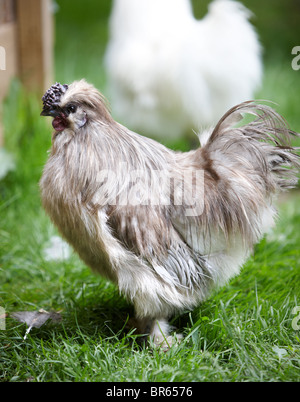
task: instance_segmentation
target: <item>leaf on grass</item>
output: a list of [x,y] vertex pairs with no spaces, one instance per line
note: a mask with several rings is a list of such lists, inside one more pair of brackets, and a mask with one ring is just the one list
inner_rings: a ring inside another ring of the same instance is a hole
[[10,315],[15,319],[19,321],[27,324],[28,328],[25,334],[24,339],[25,340],[27,336],[33,327],[38,328],[40,328],[44,323],[50,319],[55,323],[57,323],[61,321],[61,314],[58,312],[48,312],[42,309],[38,310],[40,311],[25,311],[15,312]]

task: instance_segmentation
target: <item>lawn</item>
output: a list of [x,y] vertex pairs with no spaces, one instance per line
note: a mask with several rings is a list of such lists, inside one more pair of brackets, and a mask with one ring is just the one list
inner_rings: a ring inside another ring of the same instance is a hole
[[[299,381],[300,357],[300,322],[292,310],[300,304],[300,214],[298,189],[281,198],[279,205],[280,218],[275,229],[256,247],[254,254],[245,265],[240,275],[232,280],[229,285],[217,291],[204,303],[193,311],[174,318],[172,323],[186,336],[180,344],[165,352],[147,347],[128,327],[127,322],[133,311],[111,283],[91,273],[75,254],[63,262],[46,261],[43,250],[56,231],[41,207],[38,183],[51,141],[51,128],[46,120],[39,117],[41,103],[31,94],[26,93],[16,80],[4,105],[5,140],[6,148],[14,154],[16,170],[8,174],[0,183],[0,305],[9,314],[16,311],[41,309],[61,312],[62,322],[57,324],[48,323],[38,329],[34,327],[25,340],[26,325],[6,317],[6,330],[0,330],[0,381],[61,381],[112,381],[147,382],[170,381]],[[69,2],[60,0],[56,21],[56,79],[64,83],[84,76],[105,92],[105,76],[101,63],[107,37],[107,17],[111,2],[94,2],[86,0],[84,9],[81,1],[73,1],[71,14]],[[276,109],[287,119],[293,129],[300,131],[299,97],[300,89],[300,72],[291,69],[291,48],[286,52],[292,34],[283,39],[279,32],[279,47],[266,52],[264,85],[256,97],[271,100],[277,103]],[[262,35],[268,49],[271,33],[263,31]]]

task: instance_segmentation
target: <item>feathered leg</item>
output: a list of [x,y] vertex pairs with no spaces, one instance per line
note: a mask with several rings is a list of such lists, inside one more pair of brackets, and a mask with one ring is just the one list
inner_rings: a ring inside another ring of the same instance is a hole
[[171,335],[172,327],[168,322],[168,318],[159,318],[155,319],[146,317],[141,319],[135,319],[132,323],[136,327],[138,334],[146,334],[150,342],[156,347],[160,347],[164,350],[168,350],[171,346],[179,342],[183,338],[182,334],[177,334]]

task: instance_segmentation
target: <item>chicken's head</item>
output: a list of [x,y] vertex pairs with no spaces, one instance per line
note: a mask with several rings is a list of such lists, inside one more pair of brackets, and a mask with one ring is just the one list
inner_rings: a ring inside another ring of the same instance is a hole
[[68,129],[75,131],[85,126],[89,121],[96,120],[111,120],[111,117],[106,107],[104,98],[92,85],[87,83],[84,79],[80,81],[76,81],[69,85],[62,85],[59,83],[52,85],[46,92],[42,99],[43,103],[43,109],[41,113],[42,116],[51,116],[54,118],[52,123],[53,127],[58,133]]

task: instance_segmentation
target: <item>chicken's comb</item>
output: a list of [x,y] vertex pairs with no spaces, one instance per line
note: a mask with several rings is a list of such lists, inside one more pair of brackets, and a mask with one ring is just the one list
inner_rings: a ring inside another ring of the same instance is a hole
[[67,91],[68,87],[67,83],[63,85],[59,83],[56,83],[49,88],[44,95],[42,99],[44,108],[54,106],[52,105],[58,104],[62,95]]

